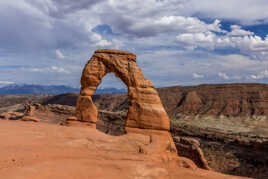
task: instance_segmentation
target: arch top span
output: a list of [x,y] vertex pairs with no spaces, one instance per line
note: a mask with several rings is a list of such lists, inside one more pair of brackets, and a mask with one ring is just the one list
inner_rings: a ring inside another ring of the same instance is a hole
[[108,49],[98,49],[100,50],[96,50],[93,55],[94,56],[104,60],[105,59],[109,59],[110,61],[111,57],[115,56],[119,56],[123,59],[120,60],[130,61],[132,61],[136,62],[136,55],[133,53],[125,51],[120,50]]
[[156,90],[155,90],[151,81],[145,78],[141,70],[136,63],[136,55],[132,53],[119,50],[101,49],[95,51],[93,55],[84,68],[81,79],[81,87],[80,96],[77,102],[76,113],[77,121],[86,122],[94,124],[97,122],[97,116],[98,114],[97,109],[93,103],[91,96],[99,85],[103,77],[108,73],[112,72],[125,83],[128,88],[129,105],[127,119],[125,127],[146,129],[169,130],[170,126],[168,116],[163,106]]
[[128,55],[132,56],[136,58],[136,55],[133,53],[126,51],[119,50],[113,49],[99,49],[95,51],[94,54],[101,53],[111,54],[124,55]]

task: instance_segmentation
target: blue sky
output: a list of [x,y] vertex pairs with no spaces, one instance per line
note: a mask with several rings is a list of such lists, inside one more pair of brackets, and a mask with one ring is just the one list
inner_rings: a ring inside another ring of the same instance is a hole
[[[156,87],[176,85],[194,85],[204,83],[258,82],[268,84],[268,2],[264,0],[226,0],[221,2],[213,0],[188,0],[78,0],[26,0],[14,1],[2,0],[0,4],[0,86],[16,83],[20,84],[65,85],[79,87],[80,78],[83,67],[96,49],[103,48],[110,48],[126,50],[136,53],[138,63],[142,69],[146,78],[152,80]],[[112,75],[107,75],[100,87],[116,87],[120,88],[124,85]]]

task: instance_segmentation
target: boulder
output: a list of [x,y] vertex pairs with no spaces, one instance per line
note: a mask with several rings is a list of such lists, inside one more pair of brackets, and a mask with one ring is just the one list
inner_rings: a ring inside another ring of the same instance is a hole
[[190,159],[200,168],[208,170],[211,170],[206,159],[205,160],[204,154],[201,148],[200,149],[200,144],[198,140],[188,137],[181,137],[177,136],[173,138],[176,146],[179,152],[178,151],[179,156],[188,158]]

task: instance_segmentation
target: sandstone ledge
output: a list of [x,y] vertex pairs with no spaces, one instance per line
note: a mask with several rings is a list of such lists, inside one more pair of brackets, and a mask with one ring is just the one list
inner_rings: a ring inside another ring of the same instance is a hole
[[[145,179],[149,178],[164,179],[175,179],[179,178],[190,179],[202,178],[207,179],[238,179],[242,177],[229,176],[196,168],[192,162],[184,158],[177,157],[171,152],[163,153],[161,148],[157,147],[163,140],[154,141],[159,137],[155,134],[150,134],[151,136],[133,133],[117,137],[106,135],[94,129],[71,127],[67,127],[42,123],[26,123],[19,121],[15,122],[2,120],[0,123],[0,140],[5,142],[0,145],[1,154],[0,167],[0,174],[1,178],[10,179],[27,179],[31,178],[42,179],[48,178],[53,179],[63,178],[66,179],[72,179],[76,178],[83,179],[99,178],[104,179],[138,179],[136,178]],[[7,136],[9,140],[6,140]]]

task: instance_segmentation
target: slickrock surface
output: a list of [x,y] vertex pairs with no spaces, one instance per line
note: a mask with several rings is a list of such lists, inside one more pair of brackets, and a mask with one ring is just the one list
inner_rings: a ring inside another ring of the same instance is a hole
[[[184,156],[194,161],[196,165],[202,168],[206,168],[206,162],[213,171],[216,171],[236,175],[249,176],[260,179],[266,179],[268,176],[268,160],[267,156],[268,146],[268,123],[267,119],[260,117],[253,118],[247,117],[244,118],[240,117],[226,117],[222,116],[218,117],[208,116],[196,116],[178,115],[179,118],[171,121],[171,132],[177,148],[179,156]],[[99,130],[110,135],[122,135],[126,133],[124,128],[127,111],[115,112],[111,112],[103,110],[98,110],[98,121],[96,127]],[[37,117],[42,122],[57,124],[64,124],[65,119],[75,112],[75,107],[54,104],[42,106],[35,104],[33,105],[37,108],[34,111],[33,116]],[[8,110],[12,113],[17,111],[13,109],[21,110],[22,105],[18,106],[11,106]],[[104,95],[104,99],[113,100],[113,98],[108,95]],[[191,141],[185,140],[189,137],[177,137],[179,136],[191,136]],[[98,96],[97,100],[101,100],[101,96]],[[7,111],[5,107],[3,111]],[[200,146],[195,144],[200,143]],[[23,115],[23,113],[18,114]]]
[[67,127],[43,123],[27,123],[20,121],[12,121],[0,120],[0,140],[6,142],[1,142],[0,149],[0,174],[1,178],[10,179],[27,179],[31,178],[40,179],[57,179],[61,178],[68,179],[94,179],[98,178],[103,179],[175,179],[179,178],[188,179],[194,179],[198,178],[207,179],[239,179],[240,177],[229,176],[196,168],[192,162],[184,158],[180,158],[175,155],[169,142],[171,137],[167,132],[163,131],[159,134],[151,130],[144,130],[145,134],[129,133],[126,135],[116,137],[107,135],[94,129],[73,127]]
[[81,79],[81,87],[80,96],[77,102],[77,111],[76,116],[78,121],[91,123],[94,124],[97,122],[97,117],[98,113],[96,107],[93,103],[91,95],[93,95],[96,89],[99,85],[103,77],[108,73],[112,72],[125,83],[128,88],[128,95],[129,99],[128,112],[126,124],[127,127],[138,128],[162,130],[168,131],[170,127],[168,116],[163,106],[156,90],[155,90],[151,81],[145,78],[141,70],[136,63],[136,55],[128,52],[116,50],[97,50],[86,65],[83,71]]

